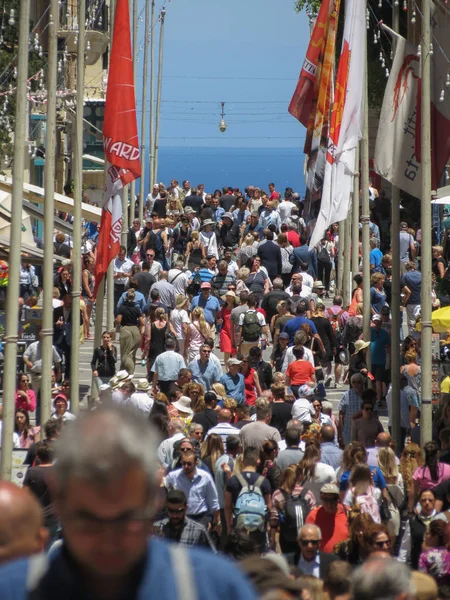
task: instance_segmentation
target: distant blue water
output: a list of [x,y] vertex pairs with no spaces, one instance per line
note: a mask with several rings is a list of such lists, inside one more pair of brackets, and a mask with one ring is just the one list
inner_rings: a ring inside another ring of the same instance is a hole
[[[193,186],[204,183],[206,192],[212,192],[217,188],[228,186],[238,187],[242,190],[251,184],[266,190],[269,182],[274,182],[278,191],[283,192],[285,188],[289,186],[303,195],[305,190],[303,171],[304,154],[302,148],[260,148],[160,147],[159,155],[158,180],[167,184],[172,179],[177,179],[181,185],[183,180],[188,179]],[[149,189],[148,172],[148,158],[146,168],[146,193]]]

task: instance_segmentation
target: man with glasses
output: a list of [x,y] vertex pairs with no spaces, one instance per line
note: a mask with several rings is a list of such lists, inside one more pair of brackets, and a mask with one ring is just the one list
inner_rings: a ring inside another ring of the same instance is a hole
[[[146,260],[149,264],[149,273],[157,280],[159,274],[162,269],[162,264],[155,260],[155,251],[151,249],[148,249],[145,254]],[[141,269],[143,264],[144,260],[141,264]]]
[[264,229],[259,223],[259,216],[258,212],[252,212],[250,216],[250,221],[245,227],[242,235],[242,239],[244,239],[248,233],[257,233],[261,242],[264,237],[263,233]]
[[321,505],[310,512],[306,519],[306,524],[316,525],[320,530],[322,535],[319,545],[319,551],[332,553],[336,544],[348,539],[348,523],[347,514],[343,504],[339,503],[339,488],[333,483],[327,483],[320,489],[320,501]]
[[333,554],[320,551],[319,548],[322,536],[320,528],[315,525],[307,524],[302,527],[299,531],[297,539],[299,549],[295,554],[293,558],[293,564],[299,568],[304,575],[310,575],[317,578],[323,579],[332,561],[339,560],[339,557]]
[[[243,575],[229,562],[213,554],[174,544],[166,544],[149,534],[155,510],[155,498],[159,493],[158,463],[156,455],[156,441],[158,437],[148,421],[125,409],[111,407],[84,413],[68,427],[63,428],[56,450],[56,459],[53,468],[53,499],[64,530],[64,539],[60,547],[55,549],[50,560],[44,555],[18,560],[2,567],[0,574],[0,598],[23,600],[32,597],[54,600],[64,598],[70,589],[72,598],[157,598],[161,600],[180,600],[186,587],[195,600],[229,600],[256,600],[256,594]],[[195,489],[200,485],[195,476],[190,486]],[[196,504],[188,497],[190,509]],[[218,503],[206,507],[214,511]],[[193,462],[192,455],[182,462]]]
[[212,329],[211,334],[215,336],[215,325],[218,314],[220,310],[220,305],[219,301],[215,296],[211,295],[211,283],[204,281],[200,287],[200,294],[192,299],[190,309],[190,313],[197,307],[203,308],[205,319]]
[[209,527],[212,520],[212,530],[218,530],[219,536],[221,527],[220,514],[220,510],[217,493],[214,481],[210,474],[206,471],[197,467],[198,460],[194,451],[187,451],[182,454],[180,463],[182,468],[171,472],[166,477],[165,485],[168,490],[174,489],[183,491],[187,499],[188,506],[186,514],[192,519],[206,527]]
[[219,382],[222,376],[222,371],[218,365],[213,361],[211,359],[211,349],[208,345],[203,344],[200,349],[200,358],[192,360],[188,367],[192,373],[193,381],[204,386],[206,392],[209,392],[212,388],[212,384]]
[[155,522],[153,526],[153,530],[155,534],[170,540],[186,546],[201,546],[206,547],[216,553],[214,544],[206,528],[189,517],[186,514],[188,508],[186,496],[182,490],[170,490],[167,495],[165,508],[167,512],[168,517],[160,521]]

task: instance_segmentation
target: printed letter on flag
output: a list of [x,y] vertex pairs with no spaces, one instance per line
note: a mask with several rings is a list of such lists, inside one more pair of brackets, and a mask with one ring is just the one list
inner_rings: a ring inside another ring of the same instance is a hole
[[321,207],[309,246],[315,246],[322,238],[326,229],[333,223],[345,219],[348,213],[350,200],[353,189],[353,180],[355,168],[356,149],[362,134],[362,123],[364,115],[364,86],[365,64],[366,26],[365,3],[360,0],[347,0],[343,42],[336,81],[331,123],[327,152]]
[[119,252],[122,227],[122,202],[120,192],[124,186],[140,176],[140,153],[138,141],[133,67],[132,58],[128,0],[117,0],[113,40],[109,70],[104,119],[103,140],[106,159],[106,178],[95,274],[95,295],[111,261]]
[[[421,85],[420,58],[417,54],[417,48],[401,37],[385,26],[385,28],[397,41],[396,53],[385,92],[377,136],[375,154],[375,169],[380,175],[400,189],[419,199],[421,193],[422,168],[420,158],[420,103]],[[449,19],[445,14],[440,14],[438,19],[433,20],[433,31],[435,39],[439,41],[436,45],[439,49],[433,54],[432,99],[432,186],[436,189],[450,153],[450,101],[439,102],[443,81],[445,81],[447,65],[441,50],[450,51],[448,35],[444,33],[445,25],[450,26]]]

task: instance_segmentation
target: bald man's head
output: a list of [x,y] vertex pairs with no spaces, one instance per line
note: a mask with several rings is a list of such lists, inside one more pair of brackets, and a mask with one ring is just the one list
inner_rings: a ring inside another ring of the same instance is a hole
[[379,433],[376,439],[376,446],[382,448],[386,448],[390,446],[392,440],[390,434],[386,432],[381,432],[383,433]]
[[21,488],[9,482],[0,481],[0,564],[14,559],[28,556],[43,551],[49,534],[43,525],[43,511],[35,496],[26,488]]
[[222,423],[226,422],[230,423],[231,421],[232,415],[230,410],[226,409],[223,409],[219,411],[218,416],[218,422]]

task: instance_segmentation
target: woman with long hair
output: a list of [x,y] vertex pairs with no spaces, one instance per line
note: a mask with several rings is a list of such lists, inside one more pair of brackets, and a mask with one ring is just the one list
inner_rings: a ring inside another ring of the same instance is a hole
[[244,238],[241,245],[236,257],[239,267],[247,267],[251,262],[253,258],[257,253],[258,244],[253,234],[251,233],[247,233]]
[[278,486],[281,473],[281,469],[276,465],[275,460],[278,454],[278,443],[273,440],[266,440],[260,449],[260,461],[257,470],[260,474],[267,478],[271,486],[273,492]]
[[36,396],[34,391],[30,387],[30,377],[26,374],[22,372],[19,372],[17,378],[17,382],[15,398],[15,404],[16,410],[20,408],[24,409],[28,412],[34,412],[36,409]]
[[270,529],[269,536],[271,549],[276,551],[276,534],[279,530],[279,542],[283,554],[291,552],[295,552],[298,548],[297,537],[298,529],[291,531],[288,525],[285,514],[286,502],[294,497],[300,497],[303,501],[301,520],[303,524],[311,509],[315,508],[316,504],[315,498],[311,491],[304,489],[298,480],[297,471],[297,465],[289,465],[281,474],[279,481],[278,487],[272,496],[272,507],[270,513]]
[[363,542],[367,556],[376,552],[380,552],[382,551],[391,554],[392,543],[386,526],[381,524],[373,523],[367,527],[363,537]]
[[366,557],[366,549],[363,542],[363,538],[369,526],[374,523],[372,517],[366,513],[362,513],[358,506],[353,506],[348,514],[349,530],[349,538],[337,544],[332,552],[340,558],[354,566],[362,564]]
[[[355,441],[345,446],[341,461],[341,466],[337,473],[337,477],[341,494],[341,500],[342,502],[349,485],[350,475],[353,468],[359,465],[363,465],[367,464],[367,453],[365,448],[360,442]],[[371,469],[374,485],[383,491],[386,487],[386,482],[382,473],[379,467],[374,466],[369,468]]]
[[270,290],[270,280],[265,270],[261,266],[261,260],[259,256],[255,256],[252,261],[250,273],[246,282],[249,291],[257,297],[260,303],[262,299]]
[[18,434],[21,448],[29,448],[33,444],[40,441],[40,427],[38,426],[32,427],[30,423],[28,411],[21,408],[16,410],[15,417],[15,424],[14,431]]
[[196,382],[191,382],[183,385],[182,395],[191,398],[191,408],[195,414],[202,411],[205,409],[205,404],[204,400],[205,390],[204,386]]
[[388,528],[391,539],[394,545],[400,531],[402,513],[405,497],[403,479],[397,463],[395,454],[391,447],[379,448],[378,453],[378,465],[386,481],[387,489],[389,498],[388,505],[391,514],[391,518],[386,524]]
[[92,339],[89,331],[90,323],[93,307],[95,303],[94,289],[95,283],[93,272],[95,265],[94,259],[88,255],[83,258],[84,266],[82,273],[82,297],[86,306],[86,321],[84,324],[84,335],[86,339]]
[[155,399],[149,414],[149,420],[162,439],[163,441],[169,437],[169,426],[170,418],[168,412],[168,408],[166,403]]
[[190,321],[188,313],[189,303],[189,298],[181,293],[176,296],[176,307],[171,311],[170,322],[172,324],[177,340],[180,354],[185,358],[186,352],[186,347],[185,343],[186,337],[189,327]]
[[325,386],[328,387],[331,382],[331,373],[333,357],[336,352],[337,346],[336,337],[330,321],[325,315],[325,305],[318,302],[315,310],[311,318],[317,330],[319,336],[325,349],[325,353],[320,356],[320,364],[326,371],[326,379]]
[[286,234],[280,233],[277,238],[277,242],[280,248],[282,260],[282,268],[281,277],[283,281],[284,286],[287,287],[291,284],[291,278],[293,267],[293,263],[291,263],[291,257],[294,251],[293,247],[290,243]]
[[154,313],[154,322],[147,320],[145,331],[145,342],[144,351],[147,355],[147,369],[149,378],[151,378],[151,369],[156,358],[156,357],[165,352],[165,345],[167,334],[171,331],[176,337],[176,333],[173,327],[168,321],[168,318],[164,308],[158,307]]
[[432,520],[425,534],[423,548],[419,560],[419,571],[429,574],[436,580],[438,586],[450,585],[450,552],[447,548],[446,523],[440,520]]
[[355,504],[360,506],[361,512],[369,514],[376,523],[381,523],[380,511],[381,495],[381,491],[372,485],[372,477],[370,467],[366,464],[358,464],[351,470],[349,481],[350,485],[345,495],[343,505],[352,506]]
[[211,338],[211,328],[205,318],[203,308],[197,307],[191,311],[191,322],[188,327],[186,335],[185,347],[187,348],[187,363],[189,364],[199,354],[200,348],[207,338]]
[[413,475],[419,467],[424,464],[424,457],[421,449],[416,443],[407,443],[404,448],[400,460],[400,472],[402,476],[406,497],[408,497],[413,485]]
[[439,444],[435,441],[430,441],[424,445],[425,460],[425,464],[417,468],[412,477],[412,485],[409,491],[408,502],[408,511],[412,513],[420,491],[424,489],[433,490],[443,481],[450,478],[450,465],[439,462]]
[[320,490],[323,485],[327,483],[336,483],[336,473],[332,467],[324,463],[320,462],[321,455],[320,442],[313,438],[306,441],[304,455],[298,464],[297,471],[297,475],[299,483],[312,492],[317,502],[320,502]]
[[196,268],[200,268],[200,263],[202,259],[206,258],[206,251],[204,246],[202,242],[199,238],[199,231],[191,231],[191,240],[187,243],[186,258],[186,264],[188,265],[188,269],[192,272],[194,272]]
[[231,335],[231,321],[230,319],[231,313],[235,306],[236,295],[234,291],[230,290],[225,293],[225,301],[218,315],[218,325],[221,327],[220,332],[220,351],[224,353],[224,364],[227,364],[228,359],[232,356],[236,356],[237,348],[233,345]]
[[243,291],[250,292],[246,284],[250,273],[250,269],[244,266],[239,268],[236,272],[236,294],[239,296]]
[[356,287],[352,293],[352,299],[348,311],[349,316],[356,316],[356,308],[357,304],[363,302],[363,278],[361,274],[356,274],[352,280],[356,283]]
[[407,384],[410,388],[411,402],[408,397],[408,401],[412,407],[416,408],[415,414],[416,416],[421,404],[421,368],[418,362],[418,356],[415,349],[409,349],[404,355],[404,360],[405,364],[400,368],[400,372],[407,380]]
[[252,366],[252,361],[250,355],[245,355],[242,359],[241,372],[244,377],[244,385],[245,403],[250,406],[255,406],[257,397],[261,396],[262,391],[257,371]]
[[69,269],[67,266],[65,266],[60,268],[56,277],[55,282],[55,287],[59,288],[61,298],[72,291],[72,286]]
[[215,466],[218,458],[224,454],[224,448],[222,440],[219,434],[210,434],[203,442],[201,445],[201,453],[200,455],[202,460],[206,465],[211,473],[215,473]]

